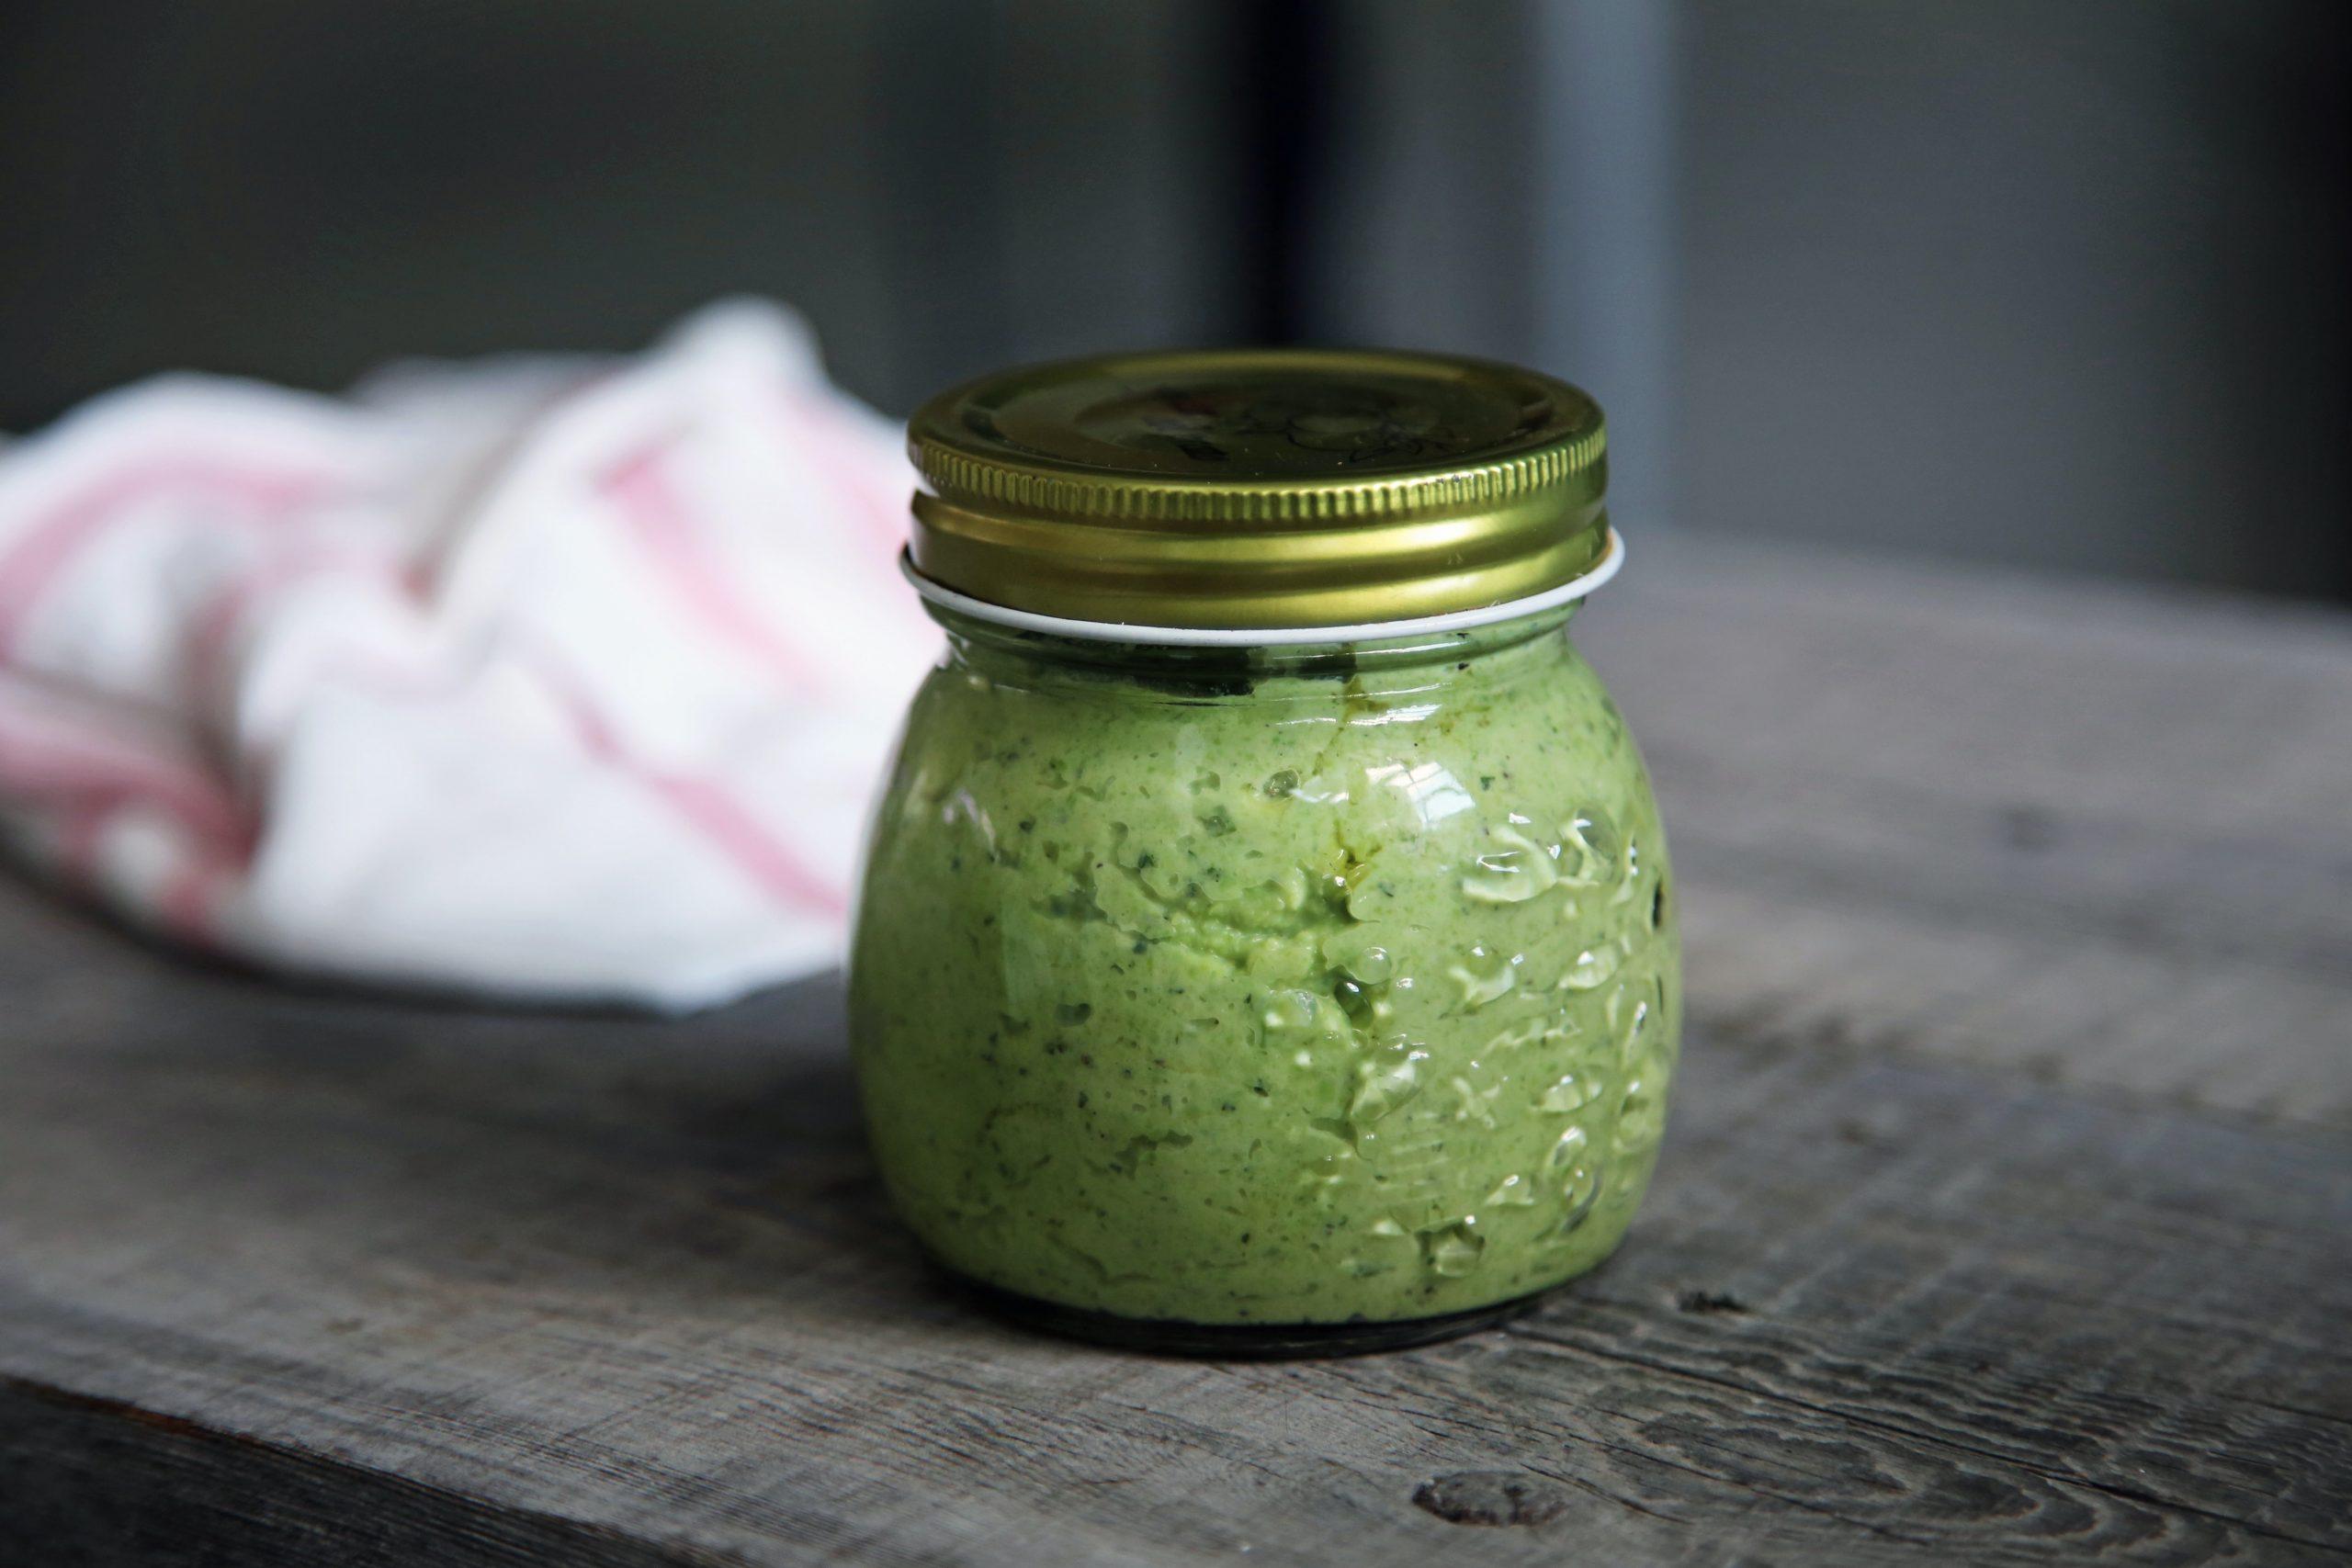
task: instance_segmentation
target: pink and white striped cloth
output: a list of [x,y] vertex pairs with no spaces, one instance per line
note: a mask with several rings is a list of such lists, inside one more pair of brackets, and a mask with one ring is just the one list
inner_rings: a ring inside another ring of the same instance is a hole
[[282,970],[547,1000],[613,1000],[688,1010],[821,967],[837,958],[863,818],[903,705],[937,640],[894,568],[911,479],[895,428],[827,384],[801,323],[774,306],[729,301],[695,315],[640,359],[395,367],[338,400],[218,379],[168,377],[101,398],[38,436],[0,447],[0,829],[28,862],[166,936]]

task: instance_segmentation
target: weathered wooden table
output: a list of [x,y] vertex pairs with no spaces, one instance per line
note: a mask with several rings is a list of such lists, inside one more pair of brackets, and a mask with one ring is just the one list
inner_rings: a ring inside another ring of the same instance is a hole
[[1442,1348],[1347,1363],[1211,1364],[1140,1359],[1023,1337],[943,1295],[885,1213],[855,1122],[831,986],[804,986],[688,1025],[402,1006],[282,988],[154,953],[15,883],[0,895],[0,1562],[1161,1564],[1239,1558],[1282,1563],[2338,1561],[2352,1555],[2352,617],[2248,603],[1984,579],[1652,543],[1589,618],[1585,642],[1648,743],[1685,884],[1693,1032],[1655,1195],[1621,1257],[1526,1323]]

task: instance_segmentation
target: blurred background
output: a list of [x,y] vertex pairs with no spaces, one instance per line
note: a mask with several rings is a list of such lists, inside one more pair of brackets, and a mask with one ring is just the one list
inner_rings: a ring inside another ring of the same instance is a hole
[[1622,521],[2351,600],[2346,85],[2352,10],[2336,0],[9,0],[0,7],[0,428],[23,432],[111,384],[183,366],[330,389],[394,355],[636,347],[696,301],[741,290],[788,299],[814,320],[839,379],[888,412],[1002,362],[1118,346],[1245,340],[1390,343],[1530,361],[1590,386],[1611,409]]

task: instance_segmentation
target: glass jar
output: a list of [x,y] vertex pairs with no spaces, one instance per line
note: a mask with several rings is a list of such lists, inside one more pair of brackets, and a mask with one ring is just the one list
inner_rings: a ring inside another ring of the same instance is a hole
[[[1602,1260],[1624,1234],[1655,1161],[1679,1030],[1679,956],[1666,849],[1642,763],[1616,708],[1565,633],[1576,604],[1622,557],[1600,513],[1599,411],[1568,387],[1507,368],[1396,355],[1155,355],[1022,372],[950,395],[917,416],[914,451],[926,474],[910,571],[948,634],[946,653],[916,698],[870,842],[852,954],[852,1040],[875,1152],[895,1205],[932,1255],[1000,1306],[1063,1332],[1182,1351],[1323,1353],[1413,1343],[1489,1323]],[[1427,580],[1520,570],[1519,592]],[[1397,487],[1373,505],[1297,499],[1364,486]],[[1453,539],[1417,555],[1395,536],[1431,525]],[[1534,453],[1534,479],[1478,479]]]

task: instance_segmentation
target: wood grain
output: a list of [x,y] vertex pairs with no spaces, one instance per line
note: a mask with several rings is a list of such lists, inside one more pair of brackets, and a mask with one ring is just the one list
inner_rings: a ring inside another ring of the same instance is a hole
[[856,1128],[831,982],[793,987],[687,1025],[416,1005],[279,987],[149,950],[20,885],[0,885],[0,1539],[46,1562],[1295,1563],[2344,1562],[2352,1550],[2352,980],[2345,973],[2352,803],[2352,634],[2324,617],[1667,548],[1587,638],[1651,746],[1686,886],[1695,1025],[1655,1197],[1620,1258],[1521,1325],[1424,1351],[1348,1362],[1230,1365],[1139,1359],[1035,1339],[976,1315],[928,1274],[886,1213]]

